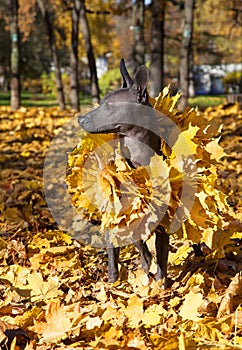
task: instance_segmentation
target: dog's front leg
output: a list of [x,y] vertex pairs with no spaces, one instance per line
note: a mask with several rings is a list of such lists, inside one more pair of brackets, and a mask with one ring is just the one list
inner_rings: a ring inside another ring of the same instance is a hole
[[118,247],[109,247],[108,250],[108,278],[109,282],[113,283],[118,279],[119,275],[118,269],[119,255],[120,248]]
[[159,280],[163,279],[164,280],[163,285],[163,289],[167,289],[167,265],[168,261],[169,241],[169,235],[168,235],[163,227],[159,226],[159,227],[155,232],[156,236],[156,240],[155,244],[156,248],[157,268],[157,278],[155,279]]
[[114,247],[113,243],[111,241],[110,243],[109,235],[107,232],[106,238],[108,254],[108,281],[112,283],[113,283],[117,280],[119,276],[118,267],[119,257],[120,247]]

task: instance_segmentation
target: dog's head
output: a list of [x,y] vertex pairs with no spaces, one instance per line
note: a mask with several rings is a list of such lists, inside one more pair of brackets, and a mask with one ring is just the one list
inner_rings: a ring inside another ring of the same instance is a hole
[[[126,68],[124,60],[121,58],[120,67],[120,72],[122,76],[122,87],[108,94],[102,99],[98,108],[78,118],[79,123],[83,128],[85,130],[91,133],[118,133],[125,128],[124,125],[120,126],[120,121],[126,123],[127,121],[119,119],[122,113],[122,106],[120,109],[120,113],[111,114],[112,105],[118,103],[132,103],[148,105],[148,98],[147,87],[149,76],[147,68],[143,65],[138,68],[133,80],[130,76]],[[129,118],[130,125],[133,121],[132,118]]]
[[160,138],[156,133],[158,128],[154,110],[149,106],[147,88],[149,77],[147,68],[143,65],[139,67],[133,79],[130,76],[127,70],[123,58],[120,63],[120,71],[123,79],[121,88],[114,91],[105,96],[102,100],[99,107],[83,116],[79,116],[78,120],[83,129],[91,133],[117,133],[121,138],[121,149],[123,154],[133,167],[148,164],[151,156],[155,153],[160,153]]

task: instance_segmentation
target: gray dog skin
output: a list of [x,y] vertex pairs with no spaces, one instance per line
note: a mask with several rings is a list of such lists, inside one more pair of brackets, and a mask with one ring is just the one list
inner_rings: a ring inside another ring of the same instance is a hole
[[[120,137],[121,149],[123,155],[131,167],[136,168],[140,166],[148,165],[152,156],[156,153],[161,155],[160,148],[160,138],[157,134],[158,126],[154,110],[149,105],[148,100],[147,87],[149,76],[147,68],[144,66],[139,67],[133,79],[129,76],[123,58],[120,63],[120,70],[123,80],[121,88],[112,92],[104,97],[101,102],[99,107],[83,116],[78,116],[78,121],[84,130],[94,134],[115,133]],[[163,288],[167,288],[167,266],[169,242],[169,237],[166,233],[163,227],[159,226],[159,228],[155,229],[156,239],[155,245],[156,247],[157,271],[156,280],[163,279]],[[108,241],[108,276],[109,282],[115,282],[118,278],[119,247],[115,247]],[[143,269],[148,273],[151,262],[151,254],[148,249],[146,242],[140,240],[133,242],[138,249],[141,255]]]
[[[114,133],[118,134],[121,140],[121,150],[126,159],[128,159],[131,166],[135,168],[141,165],[148,165],[152,156],[156,153],[160,154],[160,137],[156,133],[158,129],[157,120],[153,109],[151,108],[144,107],[144,105],[131,102],[113,102],[106,98],[104,104],[103,101],[98,108],[90,112],[85,116],[79,118],[80,125],[87,131],[91,133]],[[109,96],[112,99],[117,97],[113,94]],[[118,95],[124,97],[121,93]]]

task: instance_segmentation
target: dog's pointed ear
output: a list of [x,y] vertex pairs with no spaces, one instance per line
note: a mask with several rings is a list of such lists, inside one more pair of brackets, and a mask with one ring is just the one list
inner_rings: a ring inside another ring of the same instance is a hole
[[134,85],[138,93],[138,97],[137,102],[140,103],[147,103],[148,98],[147,87],[149,79],[149,73],[147,68],[143,65],[139,67],[134,77]]
[[132,86],[134,82],[131,78],[128,72],[123,58],[122,58],[120,62],[120,70],[122,77],[122,83],[121,88],[128,88]]
[[134,77],[134,81],[137,88],[143,91],[147,88],[149,77],[148,69],[143,65],[139,67]]

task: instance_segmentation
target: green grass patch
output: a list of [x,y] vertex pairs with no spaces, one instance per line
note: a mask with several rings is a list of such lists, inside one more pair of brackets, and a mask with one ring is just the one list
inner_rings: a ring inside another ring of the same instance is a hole
[[[58,106],[58,102],[56,96],[53,94],[31,93],[24,90],[21,94],[21,105],[25,107],[47,107]],[[211,106],[216,106],[220,104],[226,103],[226,98],[224,94],[220,96],[197,96],[193,98],[189,98],[188,101],[189,106],[193,107],[197,107],[201,109]],[[6,105],[10,105],[10,92],[0,92],[0,106]],[[92,103],[91,96],[85,96],[80,93],[80,105],[89,105]],[[67,107],[69,107],[68,102],[67,103]]]
[[[53,94],[31,93],[26,91],[22,91],[24,92],[21,92],[21,106],[26,107],[49,107],[58,106],[58,102],[56,96]],[[10,105],[10,92],[1,92],[0,90],[0,106],[3,106]],[[87,105],[91,104],[91,97],[89,96],[84,96],[80,93],[80,104],[83,105]],[[67,103],[67,107],[69,107],[68,102]]]
[[205,109],[206,107],[215,106],[226,103],[226,99],[225,95],[220,95],[218,96],[197,96],[193,98],[189,98],[188,101],[189,106],[192,107],[197,107],[201,109]]

